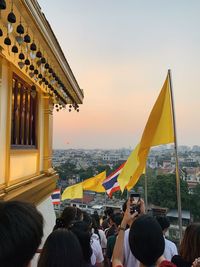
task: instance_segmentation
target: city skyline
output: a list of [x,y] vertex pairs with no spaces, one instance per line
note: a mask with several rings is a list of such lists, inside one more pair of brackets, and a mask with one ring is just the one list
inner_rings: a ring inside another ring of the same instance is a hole
[[43,0],[38,0],[54,31],[79,84],[84,90],[85,98],[79,113],[66,111],[54,112],[54,148],[82,148],[89,149],[96,148],[107,149],[127,147],[133,147],[139,142],[149,115],[166,77],[168,68],[172,69],[172,77],[174,92],[178,145],[199,145],[200,128],[198,124],[198,111],[200,95],[198,70],[200,66],[199,55],[200,37],[198,30],[200,22],[198,12],[200,5],[199,1],[175,1],[161,2],[157,0],[151,1],[121,1],[117,0],[103,1],[80,0],[74,1],[58,1],[56,5],[53,1],[47,2]]

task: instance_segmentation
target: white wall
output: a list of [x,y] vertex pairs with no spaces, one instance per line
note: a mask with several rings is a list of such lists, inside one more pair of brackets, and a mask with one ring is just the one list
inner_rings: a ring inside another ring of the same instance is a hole
[[[44,219],[44,235],[40,247],[41,249],[45,241],[48,236],[52,231],[55,224],[56,217],[55,214],[53,205],[51,199],[51,197],[48,197],[48,198],[38,205],[37,208],[42,214]],[[31,266],[32,267],[37,267],[38,254],[36,254],[36,255],[32,261]]]
[[37,208],[42,214],[44,219],[44,233],[43,242],[45,241],[47,237],[52,231],[55,224],[56,217],[54,209],[52,202],[51,197],[48,197],[48,198],[38,205]]

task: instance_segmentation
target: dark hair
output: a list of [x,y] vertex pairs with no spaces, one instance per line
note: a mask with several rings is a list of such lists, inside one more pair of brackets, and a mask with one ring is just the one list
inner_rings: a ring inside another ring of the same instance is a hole
[[117,226],[119,226],[121,223],[122,217],[121,213],[114,213],[116,214],[112,214],[109,219],[110,220]]
[[97,211],[95,210],[92,216],[96,221],[96,222],[98,229],[100,226],[100,218]]
[[160,225],[162,229],[162,231],[168,228],[169,228],[170,224],[169,219],[165,216],[156,216],[156,219]]
[[63,211],[60,217],[56,219],[56,225],[55,225],[53,230],[55,230],[61,228],[67,228],[75,221],[80,221],[82,217],[82,212],[79,208],[75,207],[66,207]]
[[104,215],[103,214],[102,220],[104,220],[108,218]]
[[200,223],[194,223],[187,226],[182,242],[181,240],[180,250],[180,254],[183,259],[188,262],[192,262],[191,263],[197,258],[200,256]]
[[102,226],[103,231],[104,230],[109,227],[109,224],[108,219],[104,219],[101,226]]
[[23,267],[28,265],[30,261],[33,257],[39,245],[40,245],[43,234],[43,219],[42,215],[38,212],[35,206],[29,203],[18,201],[6,201],[4,202],[0,202],[0,265],[6,267]]
[[105,214],[110,217],[113,213],[114,215],[114,209],[111,207],[107,207],[109,208],[106,208]]
[[138,217],[132,225],[130,229],[129,238],[129,242],[130,248],[133,254],[139,261],[145,265],[151,265],[155,264],[157,260],[163,253],[165,244],[163,235],[162,230],[156,219],[148,215],[143,215],[139,217]]
[[123,203],[122,208],[122,212],[123,210],[124,214],[127,208],[127,201],[129,200],[127,200]]
[[112,218],[117,227],[120,225],[123,217],[121,213],[117,213],[113,215],[115,216]]
[[47,239],[42,250],[38,263],[38,267],[80,267],[82,266],[83,258],[81,247],[77,238],[72,232],[66,229],[57,229],[50,234]]
[[86,222],[82,221],[78,221],[80,222],[76,222],[70,227],[71,231],[75,234],[78,239],[82,249],[84,261],[87,263],[90,263],[92,253],[92,249],[90,243],[91,236],[90,229],[89,225]]
[[92,227],[92,217],[89,215],[91,214],[89,214],[85,211],[83,211],[83,221],[89,226],[87,227],[91,229]]
[[98,236],[100,241],[101,241],[101,239],[98,229],[97,223],[93,215],[92,215],[91,219],[92,217],[92,228],[94,233]]

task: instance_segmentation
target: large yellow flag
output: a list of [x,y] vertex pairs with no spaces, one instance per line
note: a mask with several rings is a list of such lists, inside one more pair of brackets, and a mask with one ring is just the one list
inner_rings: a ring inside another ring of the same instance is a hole
[[66,188],[62,194],[62,200],[69,199],[83,198],[83,187],[82,183],[78,183],[78,184],[73,185]]
[[105,180],[106,176],[106,171],[104,171],[95,176],[87,179],[84,181],[83,182],[83,189],[86,190],[98,192],[105,192],[105,188],[102,185],[103,180]]
[[151,112],[143,133],[140,143],[138,144],[129,157],[123,169],[118,178],[118,182],[122,191],[123,191],[125,187],[129,190],[136,184],[141,175],[144,171],[149,151],[152,146],[156,146],[161,144],[165,144],[174,142],[174,134],[172,113],[171,100],[170,87],[169,74],[168,74],[164,84],[161,91]]

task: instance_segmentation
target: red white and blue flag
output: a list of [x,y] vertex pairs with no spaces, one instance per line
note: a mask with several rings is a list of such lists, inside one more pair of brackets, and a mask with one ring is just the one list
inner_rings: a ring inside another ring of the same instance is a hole
[[60,189],[55,189],[52,194],[51,196],[52,200],[52,202],[54,205],[58,205],[61,204],[61,194]]
[[113,172],[104,180],[102,184],[104,187],[109,197],[111,197],[113,193],[120,190],[120,187],[118,183],[117,179],[125,164],[125,161],[118,169]]

